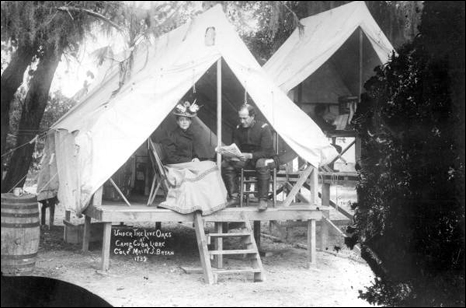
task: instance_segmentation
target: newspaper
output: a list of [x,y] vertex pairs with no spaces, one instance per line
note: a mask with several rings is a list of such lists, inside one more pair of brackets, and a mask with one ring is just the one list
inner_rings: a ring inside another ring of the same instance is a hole
[[238,159],[243,156],[243,155],[235,143],[232,144],[228,146],[215,147],[215,151],[218,153],[226,157],[233,159]]

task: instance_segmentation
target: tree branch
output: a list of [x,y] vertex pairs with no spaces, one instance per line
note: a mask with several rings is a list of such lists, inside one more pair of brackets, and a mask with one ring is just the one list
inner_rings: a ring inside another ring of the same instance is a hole
[[293,17],[294,23],[299,30],[299,33],[302,34],[302,32],[304,29],[304,25],[300,23],[300,20],[294,11],[289,8],[284,1],[280,1],[281,4],[291,13]]
[[60,7],[58,7],[57,10],[67,12],[71,17],[70,11],[80,12],[84,12],[99,19],[103,20],[103,21],[108,23],[119,31],[122,32],[123,30],[115,23],[110,20],[104,16],[100,14],[90,10],[79,8],[62,6]]

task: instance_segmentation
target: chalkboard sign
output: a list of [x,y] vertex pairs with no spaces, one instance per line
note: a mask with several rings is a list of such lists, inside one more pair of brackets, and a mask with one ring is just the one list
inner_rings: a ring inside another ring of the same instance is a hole
[[174,251],[167,246],[167,241],[172,238],[172,233],[159,230],[147,229],[134,227],[132,228],[124,227],[126,228],[112,228],[112,251],[114,255],[125,256],[132,257],[135,261],[146,262],[150,256],[174,256]]

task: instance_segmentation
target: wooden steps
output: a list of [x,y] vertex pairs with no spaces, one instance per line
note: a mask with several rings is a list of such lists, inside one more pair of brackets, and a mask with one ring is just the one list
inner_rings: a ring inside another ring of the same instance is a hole
[[214,250],[209,251],[207,252],[211,255],[225,255],[244,254],[255,254],[256,252],[257,251],[250,249],[252,250],[245,249],[247,250],[220,250],[222,251]]
[[243,273],[260,273],[260,269],[248,268],[237,268],[235,269],[213,269],[213,272],[216,274],[226,274]]
[[[265,281],[265,277],[263,272],[263,268],[251,225],[246,213],[242,213],[242,222],[244,225],[243,232],[223,233],[222,228],[218,228],[216,233],[205,234],[204,225],[204,221],[200,213],[195,213],[195,224],[196,236],[205,280],[208,284],[212,284],[216,283],[218,279],[218,275],[229,274],[253,273],[254,277],[254,281]],[[223,269],[223,255],[247,255],[250,257],[244,260],[251,262],[251,266],[231,269]],[[241,243],[246,246],[246,249],[237,249],[223,250],[223,238],[236,238],[241,238]],[[207,249],[212,238],[216,241],[218,249],[212,250]],[[217,262],[219,268],[213,268],[211,262],[212,257],[220,258],[220,262]],[[225,219],[216,223],[225,223]],[[238,222],[238,220],[229,220],[229,222]]]
[[208,233],[207,236],[207,238],[212,237],[246,237],[250,235],[247,233]]

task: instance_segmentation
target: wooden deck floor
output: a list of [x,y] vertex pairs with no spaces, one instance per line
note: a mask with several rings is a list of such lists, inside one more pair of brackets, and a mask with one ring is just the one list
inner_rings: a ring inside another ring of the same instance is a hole
[[[149,221],[160,222],[178,221],[183,222],[192,222],[194,218],[194,214],[180,214],[171,210],[166,209],[155,206],[148,206],[144,204],[133,203],[131,207],[124,204],[115,204],[110,203],[97,206],[91,204],[84,212],[85,215],[100,222],[145,222]],[[227,208],[207,216],[203,216],[204,220],[209,221],[230,221],[236,219],[240,219],[240,213],[245,212],[251,220],[258,221],[283,220],[310,220],[308,219],[321,220],[323,207],[311,206],[303,203],[297,204],[287,207],[283,207],[278,204],[276,208],[270,207],[265,211],[259,212],[253,202],[250,207],[234,208]]]
[[[91,205],[84,211],[85,219],[83,251],[87,251],[89,246],[90,226],[92,219],[104,223],[102,254],[102,270],[105,271],[109,269],[110,259],[111,235],[112,222],[167,222],[171,221],[182,222],[193,222],[195,218],[195,214],[180,214],[168,209],[158,208],[156,205],[148,206],[144,203],[136,202],[129,206],[124,203],[112,202],[103,201],[103,205]],[[242,221],[242,213],[246,213],[249,220],[258,221],[276,221],[299,220],[307,223],[308,227],[308,264],[315,264],[316,260],[316,221],[322,219],[324,211],[329,211],[328,207],[319,207],[301,203],[295,203],[287,207],[280,206],[279,202],[275,208],[270,207],[265,211],[259,212],[253,202],[250,207],[234,208],[227,208],[206,216],[202,217],[204,221],[213,221],[217,223],[232,221]]]

